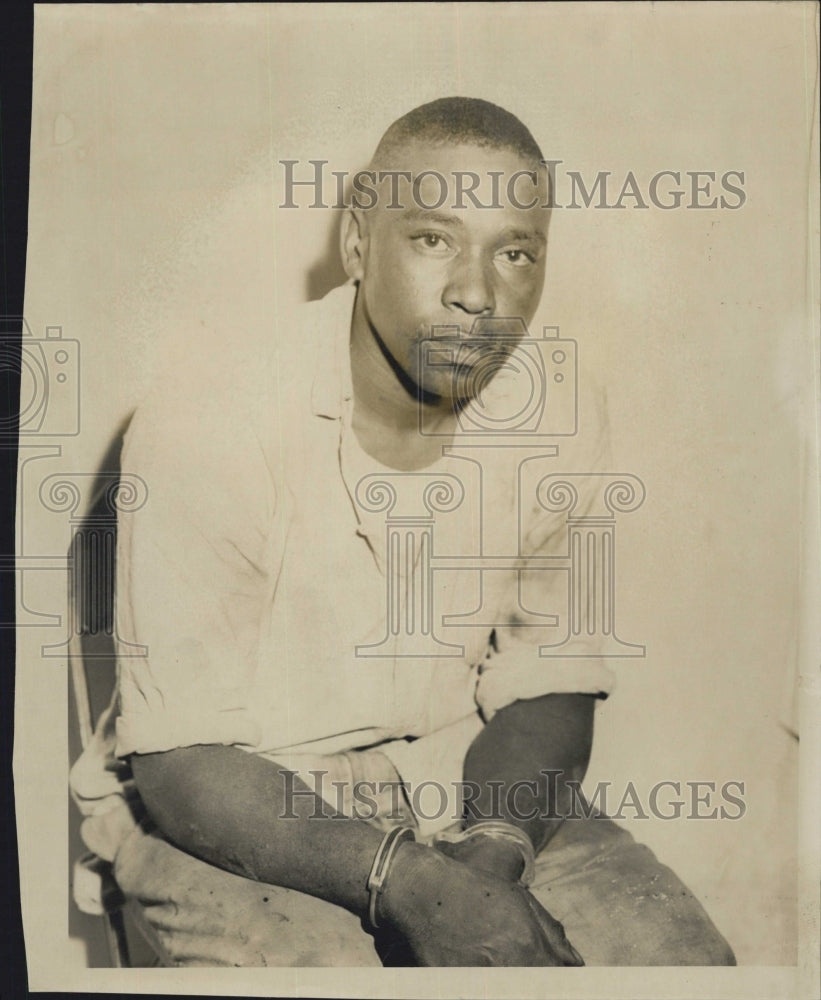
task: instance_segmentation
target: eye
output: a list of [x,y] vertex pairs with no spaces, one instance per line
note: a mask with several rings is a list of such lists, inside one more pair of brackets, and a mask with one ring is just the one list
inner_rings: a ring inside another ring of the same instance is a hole
[[534,255],[520,248],[505,248],[500,251],[498,256],[507,264],[518,267],[526,267],[534,263],[536,259]]
[[448,242],[442,234],[434,232],[425,232],[413,236],[411,239],[424,250],[431,251],[437,253],[445,253],[449,251],[450,247]]

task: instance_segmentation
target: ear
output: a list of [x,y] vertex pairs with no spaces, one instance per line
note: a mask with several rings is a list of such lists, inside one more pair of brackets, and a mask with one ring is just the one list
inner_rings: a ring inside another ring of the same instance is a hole
[[340,251],[344,268],[349,278],[360,282],[365,274],[368,244],[367,223],[363,212],[356,209],[351,208],[346,210],[342,220],[340,235]]

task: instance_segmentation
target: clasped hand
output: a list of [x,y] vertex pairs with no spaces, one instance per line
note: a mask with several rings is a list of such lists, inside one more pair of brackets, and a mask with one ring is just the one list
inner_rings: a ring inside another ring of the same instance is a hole
[[582,966],[584,962],[567,939],[563,928],[516,879],[515,860],[500,850],[500,874],[488,872],[488,851],[462,845],[441,845],[441,850],[414,844],[402,844],[395,855],[387,885],[380,903],[380,912],[405,938],[417,963],[423,966]]

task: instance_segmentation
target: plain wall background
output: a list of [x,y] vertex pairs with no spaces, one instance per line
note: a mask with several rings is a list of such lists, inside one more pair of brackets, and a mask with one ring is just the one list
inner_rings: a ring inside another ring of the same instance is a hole
[[[115,432],[170,357],[188,356],[193,378],[199,352],[253,349],[255,297],[273,307],[316,297],[339,281],[335,211],[283,210],[280,159],[327,159],[329,171],[363,167],[385,126],[419,102],[454,93],[485,97],[517,113],[561,170],[612,171],[616,191],[630,169],[643,187],[659,170],[743,170],[747,202],[740,210],[556,210],[551,224],[547,287],[538,321],[560,326],[607,385],[615,469],[640,475],[649,493],[643,508],[619,522],[618,624],[622,638],[647,644],[647,659],[620,662],[618,690],[600,709],[589,783],[612,780],[618,798],[628,779],[645,791],[661,780],[745,781],[747,814],[737,822],[645,820],[627,823],[696,891],[744,964],[789,965],[796,962],[797,747],[782,723],[794,724],[789,694],[798,663],[818,663],[816,627],[801,615],[801,599],[814,585],[814,561],[804,557],[812,515],[814,368],[810,323],[814,268],[808,224],[813,189],[814,8],[803,4],[535,5],[512,4],[348,7],[60,6],[37,8],[26,319],[38,337],[52,323],[81,342],[81,434],[62,441],[62,455],[39,460],[39,474],[95,471]],[[29,961],[83,964],[100,949],[94,922],[73,916],[66,940],[65,768],[44,765],[45,744],[60,762],[67,746],[64,660],[42,661],[38,651],[59,629],[20,629],[16,768],[23,886],[50,885],[51,903],[25,901]],[[65,550],[67,525],[38,507],[34,472],[22,479],[22,506],[38,545]],[[29,606],[59,610],[65,602],[65,576],[30,572],[25,581]]]

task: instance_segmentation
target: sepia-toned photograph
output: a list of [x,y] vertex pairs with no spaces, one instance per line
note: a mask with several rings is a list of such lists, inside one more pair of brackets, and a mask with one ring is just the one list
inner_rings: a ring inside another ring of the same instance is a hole
[[26,299],[19,357],[4,362],[20,379],[15,547],[17,640],[14,779],[26,961],[32,990],[249,996],[810,998],[818,993],[821,648],[818,507],[818,7],[810,3],[468,3],[458,4],[35,4]]

